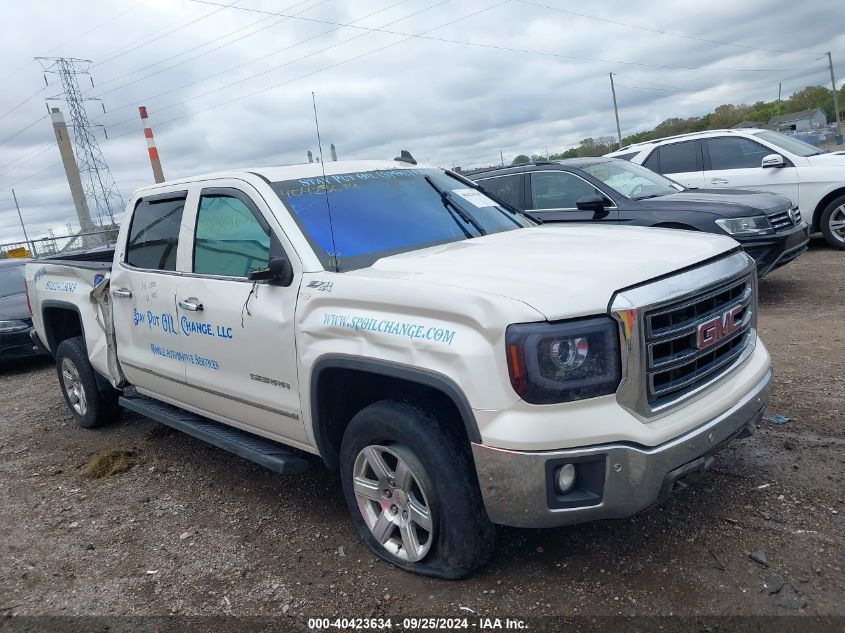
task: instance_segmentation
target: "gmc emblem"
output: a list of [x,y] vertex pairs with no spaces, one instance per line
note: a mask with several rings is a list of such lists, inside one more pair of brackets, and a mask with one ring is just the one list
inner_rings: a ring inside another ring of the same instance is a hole
[[705,349],[715,344],[719,341],[739,330],[742,325],[741,319],[737,322],[737,316],[744,310],[744,306],[737,306],[723,313],[722,315],[714,317],[698,325],[696,332],[696,346],[700,349]]

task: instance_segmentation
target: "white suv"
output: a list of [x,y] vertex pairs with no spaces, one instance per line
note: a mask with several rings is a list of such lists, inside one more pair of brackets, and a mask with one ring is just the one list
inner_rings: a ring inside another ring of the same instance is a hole
[[820,231],[833,247],[845,250],[845,152],[828,152],[791,137],[766,129],[723,129],[675,136],[628,146],[607,155],[629,160],[672,178],[687,187],[700,188],[734,188],[766,190],[788,196],[798,205],[803,218],[815,233]]

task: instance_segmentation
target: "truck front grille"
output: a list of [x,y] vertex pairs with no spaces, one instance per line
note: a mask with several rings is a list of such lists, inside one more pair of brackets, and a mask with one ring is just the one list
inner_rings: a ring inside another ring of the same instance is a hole
[[[752,339],[753,334],[754,286],[750,275],[731,281],[709,290],[644,313],[647,400],[652,407],[658,407],[695,389],[702,384],[713,380],[729,369]],[[715,322],[717,328],[724,327],[727,318],[740,326],[735,331],[723,334],[715,343],[699,348],[698,337],[699,325]],[[732,317],[725,317],[730,312]]]

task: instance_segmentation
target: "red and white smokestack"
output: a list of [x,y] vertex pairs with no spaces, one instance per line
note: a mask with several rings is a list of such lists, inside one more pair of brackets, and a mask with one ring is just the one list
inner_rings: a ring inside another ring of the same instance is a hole
[[158,152],[155,143],[152,129],[149,124],[147,110],[145,106],[141,106],[139,109],[141,119],[144,130],[144,135],[147,141],[148,151],[154,177],[156,183],[161,183],[165,180]]

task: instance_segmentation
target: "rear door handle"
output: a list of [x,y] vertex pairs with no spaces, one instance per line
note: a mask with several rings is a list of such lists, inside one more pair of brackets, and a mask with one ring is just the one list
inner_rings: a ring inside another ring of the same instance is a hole
[[132,298],[132,292],[125,288],[119,288],[112,291],[112,295],[116,298]]
[[203,310],[203,304],[195,298],[192,297],[187,299],[178,301],[178,306],[185,310],[194,312]]
[[728,184],[729,180],[721,178],[711,178],[711,183],[714,184]]

